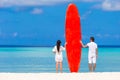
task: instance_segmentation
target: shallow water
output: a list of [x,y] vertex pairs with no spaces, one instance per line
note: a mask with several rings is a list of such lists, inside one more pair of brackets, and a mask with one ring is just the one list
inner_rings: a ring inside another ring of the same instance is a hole
[[[32,73],[37,72],[56,72],[55,70],[55,66],[54,53],[52,53],[52,47],[3,47],[5,48],[0,48],[0,72],[14,72],[18,73],[25,72],[29,73],[28,72]],[[120,72],[120,47],[113,48],[111,47],[102,47],[97,51],[99,51],[98,56],[97,63],[96,72]],[[88,50],[87,48],[83,48],[82,51],[82,56],[80,68],[79,72],[88,72],[88,59],[87,61]],[[67,62],[65,50],[63,53],[63,72],[69,72],[68,64]]]

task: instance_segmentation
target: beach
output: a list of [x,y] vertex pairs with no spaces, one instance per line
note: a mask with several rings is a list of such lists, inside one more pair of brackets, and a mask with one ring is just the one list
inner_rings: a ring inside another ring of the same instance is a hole
[[96,72],[94,73],[0,73],[0,80],[120,80],[120,72]]

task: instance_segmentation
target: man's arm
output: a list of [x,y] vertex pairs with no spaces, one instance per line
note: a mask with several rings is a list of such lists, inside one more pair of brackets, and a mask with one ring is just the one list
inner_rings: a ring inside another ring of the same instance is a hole
[[98,57],[98,48],[96,48],[96,57]]
[[81,40],[80,42],[83,48],[84,47],[85,48],[89,46],[83,44]]

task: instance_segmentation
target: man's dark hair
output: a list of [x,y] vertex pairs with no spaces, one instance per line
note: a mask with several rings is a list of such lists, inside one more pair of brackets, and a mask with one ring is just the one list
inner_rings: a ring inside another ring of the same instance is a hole
[[90,37],[90,41],[91,39],[94,43],[94,37]]

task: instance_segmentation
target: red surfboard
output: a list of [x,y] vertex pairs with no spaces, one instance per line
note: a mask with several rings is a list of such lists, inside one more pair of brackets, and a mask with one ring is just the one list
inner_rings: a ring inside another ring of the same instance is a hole
[[76,5],[71,3],[72,4],[69,4],[66,12],[66,16],[65,29],[65,35],[67,44],[66,45],[66,50],[68,63],[70,71],[71,72],[77,72],[79,71],[81,56],[81,52],[82,46],[81,48],[80,40],[82,39],[81,32],[81,31],[80,16],[77,8]]

